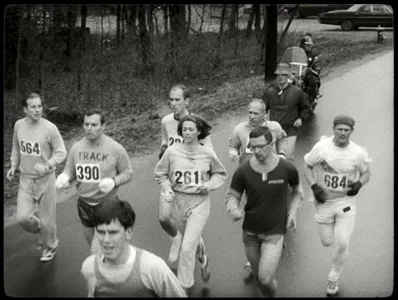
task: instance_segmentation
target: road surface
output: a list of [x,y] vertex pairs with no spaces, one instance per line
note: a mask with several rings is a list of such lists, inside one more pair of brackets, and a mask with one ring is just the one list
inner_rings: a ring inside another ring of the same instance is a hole
[[[310,190],[303,176],[303,155],[308,152],[322,134],[331,134],[333,117],[341,112],[356,118],[356,127],[351,139],[366,147],[373,159],[371,180],[360,192],[358,198],[358,216],[350,247],[349,259],[340,279],[340,297],[385,297],[391,295],[393,288],[393,265],[394,259],[393,236],[393,185],[393,51],[384,55],[331,80],[323,82],[322,89],[323,97],[317,108],[315,116],[304,124],[300,132],[295,154],[295,163],[298,168],[307,198],[310,194]],[[34,236],[24,231],[16,224],[4,228],[4,280],[5,292],[9,297],[86,297],[86,289],[80,273],[81,263],[90,253],[83,235],[76,208],[76,196],[68,200],[57,205],[57,220],[60,243],[59,251],[53,261],[45,263],[38,262],[39,252],[35,249]],[[216,152],[229,171],[229,178],[225,186],[212,193],[212,205],[211,214],[204,233],[204,237],[210,258],[212,274],[211,280],[206,284],[201,281],[199,268],[196,269],[196,283],[192,294],[197,297],[248,297],[257,296],[254,284],[246,281],[248,272],[242,268],[246,260],[241,239],[241,222],[233,223],[226,214],[224,204],[224,195],[236,166],[228,161],[227,148],[228,137],[235,125],[244,119],[232,119],[220,130],[213,133],[212,138]],[[332,249],[322,247],[318,237],[311,206],[306,200],[299,214],[297,231],[287,237],[287,247],[283,253],[277,274],[279,297],[325,297],[325,286],[330,268]],[[170,242],[157,221],[157,200],[159,187],[153,178],[153,169],[157,161],[158,152],[133,161],[135,175],[132,182],[121,190],[121,198],[126,199],[133,205],[137,215],[133,238],[134,244],[167,259]]]

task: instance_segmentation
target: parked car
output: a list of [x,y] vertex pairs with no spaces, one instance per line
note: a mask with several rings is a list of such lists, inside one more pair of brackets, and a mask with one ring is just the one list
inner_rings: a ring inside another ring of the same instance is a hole
[[[299,4],[298,10],[295,13],[294,17],[297,18],[305,18],[311,16],[316,16],[321,13],[339,9],[339,10],[343,9],[347,9],[353,5],[354,4]],[[293,12],[294,8],[297,4],[285,4],[284,7],[290,15]]]
[[391,6],[382,4],[356,4],[345,10],[329,11],[331,12],[322,13],[318,15],[318,20],[320,24],[340,25],[343,30],[352,30],[357,29],[361,26],[366,27],[378,27],[379,25],[382,27],[393,27],[393,11]]

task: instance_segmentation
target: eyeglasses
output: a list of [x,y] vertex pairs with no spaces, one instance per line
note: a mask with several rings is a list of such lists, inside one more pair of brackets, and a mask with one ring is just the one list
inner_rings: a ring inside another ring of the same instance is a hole
[[252,151],[254,151],[256,149],[260,149],[260,150],[265,148],[267,145],[271,144],[271,142],[269,142],[263,145],[250,145],[249,143],[248,148]]

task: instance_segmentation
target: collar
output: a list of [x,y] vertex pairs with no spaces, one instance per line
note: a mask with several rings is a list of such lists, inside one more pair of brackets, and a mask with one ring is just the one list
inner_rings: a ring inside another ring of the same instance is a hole
[[[177,119],[175,114],[173,114],[173,116],[174,120],[179,121],[181,120],[179,119]],[[192,112],[188,111],[188,115],[191,115],[191,113]]]

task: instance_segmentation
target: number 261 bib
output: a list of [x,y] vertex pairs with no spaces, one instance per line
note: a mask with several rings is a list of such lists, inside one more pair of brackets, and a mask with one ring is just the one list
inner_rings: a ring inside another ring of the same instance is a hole
[[100,165],[98,164],[83,163],[80,163],[76,164],[76,173],[77,181],[85,183],[98,183],[100,180]]
[[198,169],[175,169],[174,172],[175,183],[178,184],[188,186],[200,186],[201,184],[201,171]]

